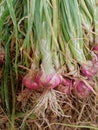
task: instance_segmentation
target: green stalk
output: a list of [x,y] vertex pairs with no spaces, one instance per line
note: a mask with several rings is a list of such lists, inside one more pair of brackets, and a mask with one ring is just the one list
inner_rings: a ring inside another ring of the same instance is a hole
[[45,75],[48,75],[54,73],[54,69],[52,63],[52,55],[50,47],[51,47],[51,38],[50,29],[49,29],[47,24],[46,21],[44,21],[42,22],[42,26],[41,33],[42,31],[40,45],[40,49],[42,56],[42,68],[44,71]]
[[[40,51],[42,56],[42,63],[41,67],[43,72],[43,78],[45,78],[45,76],[49,76],[47,75],[52,74],[55,72],[54,68],[52,64],[52,59],[51,44],[51,37],[52,37],[50,25],[51,25],[51,17],[52,19],[51,9],[46,0],[42,1],[39,1],[41,2],[36,1],[35,18],[35,32],[38,40],[39,48]],[[48,16],[48,21],[47,19]]]
[[[2,32],[2,30],[4,22],[5,21],[9,14],[9,9],[8,9],[6,1],[5,0],[1,2],[0,5],[0,32]],[[16,0],[13,1],[13,6],[15,6],[16,2]],[[2,40],[2,33],[0,33],[0,40]]]
[[93,23],[94,23],[94,27],[95,39],[95,44],[98,44],[98,9],[97,0],[85,0],[85,5],[86,3],[87,9],[88,9],[90,14],[91,14]]
[[64,65],[65,61],[66,63],[65,54],[66,56],[65,51],[65,47],[64,42],[65,42],[63,38],[62,37],[61,31],[58,35],[60,35],[58,37],[59,43],[59,47],[61,52],[60,55],[60,60],[59,61],[61,66]]
[[89,11],[91,16],[92,16],[93,22],[94,20],[94,12],[93,7],[93,3],[96,3],[94,1],[96,0],[84,0],[87,7]]
[[[90,12],[90,11],[94,11],[92,9],[92,5],[90,1],[86,2],[88,0],[84,1],[86,0],[83,0],[79,1],[79,6],[81,18],[82,23],[83,27],[84,32],[83,30],[83,32],[87,39],[86,38],[85,46],[89,47],[89,43],[90,44],[94,42],[94,34],[92,33],[93,31],[93,25],[94,21],[93,16]],[[84,47],[85,55],[89,57],[89,55],[87,54],[89,54],[87,49],[85,48]],[[88,9],[88,7],[91,8],[91,10]],[[87,36],[86,34],[87,32]],[[88,3],[88,6],[87,5]]]
[[[42,69],[44,73],[46,76],[50,74],[53,74],[55,72],[52,64],[52,57],[49,44],[47,45],[48,40],[46,40],[45,38],[41,40],[41,46],[42,46],[44,47],[40,47],[41,52],[42,56],[42,60],[43,58],[42,63]],[[47,53],[47,51],[48,51],[48,52]]]
[[9,48],[10,42],[11,36],[5,46],[5,61],[4,74],[4,94],[5,98],[4,96],[5,101],[6,109],[8,116],[10,116],[10,109],[9,96],[8,83],[8,77],[10,65],[10,59]]
[[[57,40],[58,32],[58,27],[59,23],[58,18],[58,0],[52,0],[52,4],[53,16],[53,29],[55,33],[55,37]],[[52,37],[52,42],[53,56],[53,60],[56,68],[58,69],[60,66],[59,60],[59,56],[57,52],[59,49],[59,48],[58,44],[54,44],[54,41]]]
[[[24,7],[23,11],[24,17],[27,16],[27,1],[25,0],[23,0],[23,9]],[[27,31],[28,24],[27,26],[27,20],[24,20],[25,31],[26,30]]]
[[13,23],[15,32],[16,42],[16,50],[15,63],[15,70],[17,77],[18,75],[17,65],[18,55],[18,35],[17,22],[14,10],[13,4],[13,0],[6,0],[7,6],[9,10],[11,18],[12,18]]
[[[32,31],[33,23],[34,19],[35,7],[35,0],[29,0],[31,1],[26,0],[28,1],[24,3],[28,5],[25,5],[24,10],[25,10],[25,14],[28,13],[27,18],[28,16],[28,22],[25,21],[25,27],[27,27],[26,30],[26,35],[22,45],[20,49],[22,52],[23,49],[27,50],[25,51],[28,52],[29,55],[32,45],[31,44],[32,42],[30,40],[30,35]],[[28,66],[28,62],[27,57],[23,57],[24,59],[24,63],[25,61],[26,66]]]
[[28,28],[25,39],[21,48],[21,50],[25,48],[26,48],[29,53],[30,49],[30,46],[31,48],[30,41],[30,33],[32,29],[33,25],[34,16],[35,8],[35,0],[30,0],[30,5],[27,5],[31,7],[30,8],[28,14],[28,20],[29,18],[28,23]]
[[12,96],[12,105],[11,118],[11,126],[10,130],[14,130],[13,125],[14,127],[15,115],[15,94],[14,85],[13,72],[11,65],[10,63],[10,76],[11,82]]
[[83,63],[87,60],[86,59],[83,51],[83,41],[82,30],[80,16],[78,4],[77,0],[72,1],[74,0],[62,0],[61,5],[61,12],[62,28],[64,38],[70,49],[72,55],[78,62]]
[[[6,2],[4,0],[1,4],[0,2],[0,41],[2,40],[2,35],[1,31],[2,33],[2,29],[4,22],[5,18],[8,16],[9,12],[8,13],[8,8],[6,8]],[[0,42],[0,43],[1,43],[2,42]]]
[[48,0],[44,0],[43,4],[44,2],[44,10],[46,18],[48,25],[50,28],[53,40],[54,40],[54,43],[57,47],[58,43],[55,35],[55,33],[52,26],[51,19],[51,10],[49,9],[48,11],[48,6],[49,8],[47,1]]
[[94,1],[91,0],[93,6],[94,16],[94,23],[95,35],[95,44],[98,44],[98,9],[97,0],[92,0]]
[[73,129],[74,128],[81,128],[82,130],[87,128],[88,129],[94,130],[98,130],[97,126],[91,126],[85,125],[81,125],[69,124],[61,123],[57,122],[59,123],[52,123],[49,125],[59,125],[69,127]]
[[80,1],[79,2],[79,7],[80,9],[82,22],[84,26],[87,30],[87,31],[91,30],[92,26],[92,24],[93,20],[91,15],[87,7],[85,2],[84,1],[84,0]]

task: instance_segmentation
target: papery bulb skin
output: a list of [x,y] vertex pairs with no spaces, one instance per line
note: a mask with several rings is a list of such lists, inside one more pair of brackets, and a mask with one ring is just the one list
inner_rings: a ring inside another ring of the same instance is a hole
[[51,86],[51,88],[55,88],[56,87],[60,84],[61,80],[61,75],[59,74],[53,73],[45,76],[43,72],[41,72],[43,71],[39,72],[36,78],[36,81],[40,86],[49,87]]
[[92,51],[93,51],[95,55],[92,60],[94,61],[98,61],[98,44],[97,44],[93,47]]
[[41,70],[40,73],[39,71],[36,77],[36,82],[41,86],[47,86],[53,77],[53,74],[49,75],[45,75]]
[[94,64],[94,66],[97,72],[98,70],[98,62],[97,60]]
[[94,68],[94,63],[92,61],[88,61],[90,62],[87,62],[87,64],[82,65],[80,69],[81,72],[83,76],[88,77],[89,78],[93,76],[97,73],[95,67]]
[[36,76],[36,79],[35,80],[40,86],[44,84],[41,82],[41,79],[43,72],[41,71],[40,70]]
[[80,98],[85,98],[90,95],[88,94],[91,94],[91,89],[82,81],[75,81],[75,91],[76,95]]
[[61,75],[57,74],[55,74],[50,81],[50,84],[52,84],[52,88],[54,88],[58,86],[61,82],[62,78]]
[[82,68],[81,67],[81,71],[83,75],[83,76],[90,77],[94,76],[95,73],[90,69],[92,68],[87,68],[86,66]]
[[69,86],[59,85],[56,89],[60,92],[61,92],[67,95],[70,94],[70,90]]
[[57,88],[57,90],[67,95],[71,93],[70,92],[72,89],[72,80],[68,79],[69,78],[64,78],[62,77],[61,83]]
[[62,84],[65,86],[69,86],[72,87],[72,80],[71,80],[67,78],[63,78],[62,80]]
[[98,55],[98,44],[96,44],[93,48],[92,50]]
[[37,82],[35,82],[31,74],[29,73],[23,77],[22,83],[26,88],[30,89],[35,90],[39,88],[39,84],[38,86]]

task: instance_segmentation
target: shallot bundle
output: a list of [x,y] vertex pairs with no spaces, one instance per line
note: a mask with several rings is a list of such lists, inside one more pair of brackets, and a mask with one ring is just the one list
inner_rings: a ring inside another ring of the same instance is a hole
[[[93,47],[92,51],[88,46],[89,43],[87,43],[88,50],[85,48],[84,43],[86,44],[84,40],[83,39],[83,30],[82,23],[84,27],[85,25],[85,30],[88,31],[91,27],[92,22],[90,21],[95,20],[97,20],[93,18],[94,16],[90,14],[87,4],[90,6],[90,2],[86,3],[86,0],[84,3],[80,1],[74,0],[62,0],[62,2],[60,2],[60,6],[58,6],[58,2],[51,1],[52,7],[56,7],[52,10],[51,5],[50,7],[46,1],[44,2],[42,6],[38,3],[39,10],[35,10],[34,32],[39,32],[39,36],[38,34],[36,40],[37,44],[36,46],[39,51],[39,55],[41,55],[39,64],[38,72],[35,75],[32,70],[28,74],[24,76],[23,81],[22,80],[23,85],[29,89],[36,90],[42,88],[46,90],[49,89],[55,89],[65,94],[66,95],[73,93],[77,96],[81,98],[84,98],[89,96],[94,88],[94,82],[93,77],[98,75],[98,44],[91,46]],[[60,17],[58,17],[57,14],[60,9]],[[60,18],[61,22],[60,24],[56,21]],[[61,25],[61,29],[59,33],[58,29]],[[86,54],[90,54],[90,58],[88,58]],[[60,68],[65,68],[66,72],[62,69]],[[85,7],[83,5],[87,6],[87,8],[83,8]],[[65,76],[68,74],[69,72],[69,76]],[[92,9],[93,11],[93,7],[91,7]],[[74,7],[74,11],[72,10]],[[88,12],[86,12],[87,10],[88,8]],[[36,19],[36,15],[38,16]],[[90,35],[91,39],[92,35]],[[36,54],[36,50],[35,48],[35,52]],[[86,20],[89,19],[89,21]],[[37,61],[37,59],[34,60]],[[74,23],[73,21],[74,18]]]

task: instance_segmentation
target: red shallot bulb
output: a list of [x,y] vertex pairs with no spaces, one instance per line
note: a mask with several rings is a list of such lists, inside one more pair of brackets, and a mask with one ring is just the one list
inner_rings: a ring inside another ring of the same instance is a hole
[[81,66],[80,70],[83,75],[84,76],[89,78],[93,76],[97,73],[95,67],[94,68],[94,63],[92,61],[88,61],[86,64],[82,65],[82,68]]
[[31,73],[26,74],[23,78],[22,83],[26,88],[30,89],[34,89],[35,90],[39,88],[39,86],[35,80],[34,81],[33,77]]
[[57,88],[57,90],[65,94],[70,94],[70,92],[72,89],[72,81],[70,79],[66,78],[62,78],[62,82],[61,83]]
[[57,87],[60,83],[62,79],[62,76],[61,75],[57,73],[53,73],[49,75],[46,75],[46,77],[42,71],[40,72],[39,72],[36,78],[37,81],[39,85],[46,87],[50,87],[53,88]]
[[98,44],[96,44],[93,48],[92,50],[98,55]]
[[82,81],[77,81],[79,80],[75,81],[75,85],[74,83],[75,87],[75,91],[76,95],[80,98],[86,98],[90,93],[91,95],[91,89]]

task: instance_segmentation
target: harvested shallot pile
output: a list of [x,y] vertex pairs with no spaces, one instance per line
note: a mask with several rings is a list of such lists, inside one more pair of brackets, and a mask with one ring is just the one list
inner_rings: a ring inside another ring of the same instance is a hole
[[26,0],[2,0],[0,3],[0,28],[1,32],[0,37],[0,82],[1,90],[0,88],[1,120],[0,129],[4,129],[15,130],[98,130],[98,15],[98,4],[97,0]]

